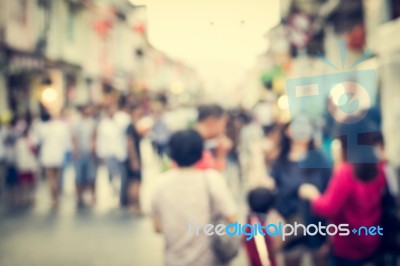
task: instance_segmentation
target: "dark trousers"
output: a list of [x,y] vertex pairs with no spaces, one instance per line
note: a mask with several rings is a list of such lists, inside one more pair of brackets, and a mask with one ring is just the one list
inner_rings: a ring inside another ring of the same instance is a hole
[[127,166],[128,168],[128,163],[126,162],[119,162],[120,171],[121,175],[121,179],[120,198],[120,206],[123,207],[127,207],[129,204],[129,183],[130,183],[128,175],[128,171]]

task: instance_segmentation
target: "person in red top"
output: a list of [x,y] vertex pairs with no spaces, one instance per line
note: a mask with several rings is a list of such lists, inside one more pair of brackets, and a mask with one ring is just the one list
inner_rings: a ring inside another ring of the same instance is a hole
[[[334,235],[332,239],[332,245],[335,265],[342,266],[350,265],[353,266],[363,265],[374,260],[379,247],[382,236],[377,233],[376,235],[357,234],[352,232],[353,229],[357,229],[362,226],[368,228],[371,226],[378,226],[381,224],[382,208],[382,201],[386,185],[386,180],[383,169],[383,165],[378,162],[372,146],[366,146],[372,144],[371,140],[372,132],[368,129],[366,120],[352,125],[347,124],[339,129],[338,139],[341,145],[341,150],[342,162],[338,165],[325,193],[321,195],[315,187],[309,184],[302,185],[299,190],[300,197],[310,200],[313,211],[318,215],[326,218],[332,223],[337,225],[342,224],[349,224],[350,235],[346,236]],[[363,144],[363,146],[351,146],[346,136],[350,132],[349,129],[353,132],[371,132],[369,133],[360,133],[357,137],[357,144]]]
[[[198,116],[195,128],[207,143],[202,155],[202,159],[196,163],[196,168],[204,170],[212,168],[221,171],[225,169],[226,159],[227,154],[232,147],[232,143],[228,137],[225,134],[227,119],[227,115],[223,108],[215,104],[211,104],[207,105],[202,105],[198,107]],[[214,154],[211,150],[215,150]]]

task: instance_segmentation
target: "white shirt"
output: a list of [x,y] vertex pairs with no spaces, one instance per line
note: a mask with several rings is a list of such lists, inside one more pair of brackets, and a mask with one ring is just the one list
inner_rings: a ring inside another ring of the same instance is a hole
[[96,123],[95,119],[91,118],[87,118],[83,117],[82,119],[75,124],[73,132],[74,136],[75,136],[79,152],[85,154],[89,154],[92,150],[92,139],[95,133],[96,127]]
[[65,154],[71,149],[71,136],[70,131],[67,125],[64,121],[60,120],[49,120],[51,121],[44,122],[38,125],[38,130],[40,146],[40,161],[43,166],[48,167],[61,167],[63,163],[65,158]]
[[116,124],[117,128],[119,132],[119,137],[115,139],[114,144],[116,146],[117,150],[116,158],[121,161],[125,161],[128,157],[127,138],[127,129],[131,122],[131,119],[127,112],[122,111],[118,111],[114,114],[113,119]]
[[100,158],[104,159],[112,157],[116,157],[118,152],[118,147],[116,147],[115,143],[120,136],[118,128],[114,120],[108,117],[104,117],[99,123],[98,125],[96,139],[96,153]]
[[215,256],[211,247],[211,238],[203,233],[196,236],[195,231],[189,232],[189,223],[196,225],[211,223],[210,194],[214,204],[213,209],[214,213],[226,217],[230,217],[236,214],[236,206],[223,176],[215,170],[208,170],[204,171],[195,169],[187,170],[173,169],[161,175],[158,183],[155,188],[152,201],[152,214],[159,219],[161,226],[161,231],[165,238],[166,247],[165,264],[174,266],[179,265],[217,265]]
[[19,138],[16,144],[16,164],[19,171],[24,172],[36,172],[38,168],[37,169],[37,164],[35,156],[29,146],[29,139],[27,138],[23,137]]

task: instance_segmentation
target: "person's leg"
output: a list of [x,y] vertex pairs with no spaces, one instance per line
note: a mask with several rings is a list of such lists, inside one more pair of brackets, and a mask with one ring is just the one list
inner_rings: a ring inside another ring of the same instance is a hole
[[87,172],[88,180],[87,184],[91,194],[93,205],[96,201],[96,185],[97,167],[97,163],[96,158],[95,158],[91,155],[89,155],[88,162]]
[[59,182],[60,168],[53,167],[49,167],[45,169],[46,175],[46,177],[48,180],[49,185],[51,194],[52,195],[53,205],[54,207],[58,206],[59,200]]
[[61,195],[63,191],[63,187],[61,181],[60,181],[62,177],[63,173],[63,171],[62,167],[57,167],[55,168],[54,169],[54,175],[56,182],[56,194],[57,202],[59,201],[60,195]]
[[20,204],[21,195],[20,194],[21,192],[19,186],[20,186],[20,182],[18,180],[18,172],[15,166],[11,165],[10,164],[7,168],[6,180],[8,193],[8,198],[7,196],[10,205],[13,206]]
[[123,207],[127,207],[129,204],[128,190],[130,185],[129,183],[128,170],[128,163],[126,162],[120,162],[119,165],[121,179],[120,198],[120,206]]
[[78,156],[75,161],[74,163],[75,165],[75,178],[76,190],[77,202],[78,206],[83,206],[83,195],[84,189],[83,184],[84,180],[84,172],[85,162],[83,157],[82,156]]
[[110,183],[111,183],[113,179],[112,166],[112,159],[109,157],[108,157],[104,159],[104,161],[108,174]]
[[29,173],[28,187],[27,188],[28,204],[34,204],[34,196],[35,186],[36,176],[34,172],[30,172],[32,173]]
[[28,191],[28,183],[27,185],[28,179],[28,173],[20,172],[18,176],[19,176],[19,181],[20,199],[20,203],[23,205],[27,204],[27,200],[28,196],[27,197]]
[[111,157],[107,158],[107,166],[109,174],[110,182],[112,187],[115,194],[116,195],[120,194],[119,193],[121,184],[120,185],[121,179],[121,171],[118,160],[114,157]]
[[136,173],[136,175],[129,186],[129,198],[131,205],[131,210],[135,212],[139,212],[141,211],[140,196],[140,188],[141,184],[140,173]]

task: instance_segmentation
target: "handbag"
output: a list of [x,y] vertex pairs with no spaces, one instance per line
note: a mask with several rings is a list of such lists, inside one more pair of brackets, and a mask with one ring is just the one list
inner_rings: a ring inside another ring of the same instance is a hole
[[[240,236],[236,235],[234,236],[230,236],[226,234],[222,235],[212,234],[212,248],[214,253],[219,261],[224,264],[230,262],[238,254],[241,244],[241,240]],[[226,224],[226,220],[221,215],[217,215],[214,209],[214,202],[209,183],[207,180],[207,175],[205,175],[205,179],[208,197],[209,204],[209,208],[211,215],[211,221],[213,225],[222,224]]]
[[[302,243],[305,237],[305,232],[302,227],[298,227],[297,234],[293,234],[289,236],[286,237],[285,240],[283,244],[283,248],[286,250],[290,249]],[[306,225],[302,216],[298,211],[297,213],[285,219],[285,224],[290,224],[294,226],[295,223]]]

